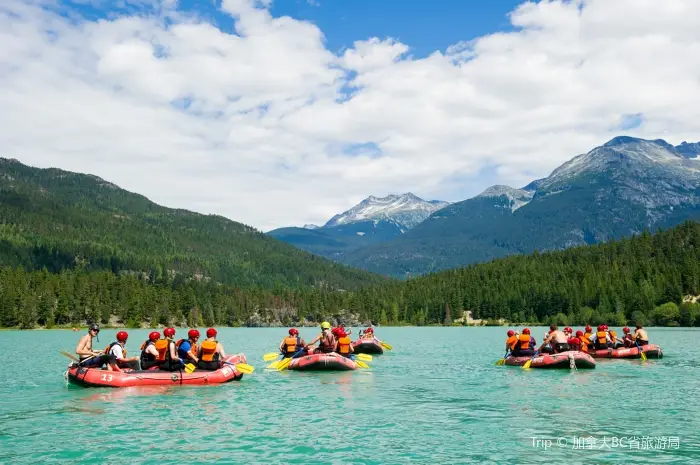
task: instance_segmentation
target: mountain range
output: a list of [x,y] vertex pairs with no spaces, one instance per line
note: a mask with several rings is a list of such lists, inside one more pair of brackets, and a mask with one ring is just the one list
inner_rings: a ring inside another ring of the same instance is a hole
[[405,233],[426,219],[434,212],[448,205],[448,202],[436,200],[426,201],[411,193],[399,194],[379,198],[371,196],[345,212],[335,215],[321,227],[307,224],[303,228],[293,227],[281,228],[268,232],[269,235],[308,251],[329,258],[338,259],[349,251],[369,245],[388,241]]
[[[473,198],[452,204],[434,203],[441,206],[412,228],[401,228],[396,217],[401,208],[385,213],[376,225],[382,231],[360,241],[353,236],[367,219],[350,212],[363,210],[361,204],[332,219],[333,223],[312,231],[295,228],[285,228],[268,233],[304,249],[349,265],[382,274],[396,276],[416,275],[481,262],[508,255],[567,248],[572,246],[596,243],[675,225],[687,219],[700,218],[700,143],[686,143],[674,146],[662,140],[649,140],[620,136],[589,152],[575,157],[554,170],[548,177],[534,181],[524,187],[494,186]],[[343,240],[333,228],[337,228],[338,218],[343,219],[344,232],[354,240]]]

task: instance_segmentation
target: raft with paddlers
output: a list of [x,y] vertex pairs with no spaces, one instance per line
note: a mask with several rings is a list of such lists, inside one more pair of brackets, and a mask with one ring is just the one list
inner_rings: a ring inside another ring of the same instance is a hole
[[376,339],[360,339],[353,342],[353,347],[354,353],[373,354],[383,354],[383,348],[380,341]]
[[655,359],[663,358],[663,353],[659,345],[651,344],[646,344],[646,345],[638,347],[633,346],[628,348],[623,347],[615,349],[608,349],[592,350],[588,353],[595,358],[605,358],[628,359],[641,359],[643,353],[646,358],[657,358]]
[[336,353],[313,353],[315,354],[305,355],[291,360],[286,368],[290,370],[307,371],[344,371],[355,370],[359,367],[356,362],[347,357],[342,356]]
[[206,385],[227,383],[240,380],[244,373],[238,369],[235,365],[247,366],[244,353],[226,357],[221,367],[216,370],[196,370],[188,372],[184,369],[179,371],[141,370],[110,371],[95,367],[91,368],[80,366],[75,363],[70,366],[67,373],[68,380],[73,384],[88,387],[124,387],[164,385],[168,386],[187,385]]
[[504,364],[514,366],[523,366],[530,360],[529,368],[569,369],[588,368],[595,368],[595,360],[589,355],[585,353],[576,351],[568,351],[554,354],[539,354],[535,356],[506,356]]

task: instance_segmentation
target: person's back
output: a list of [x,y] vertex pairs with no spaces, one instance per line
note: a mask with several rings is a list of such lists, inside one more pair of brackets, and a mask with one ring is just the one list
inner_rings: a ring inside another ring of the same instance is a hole
[[513,356],[527,356],[534,355],[534,352],[531,348],[531,337],[529,328],[524,328],[521,335],[516,336],[517,341],[513,350]]
[[577,350],[588,353],[590,344],[591,344],[590,340],[585,336],[584,332],[580,330],[576,332],[576,337],[579,341],[580,344],[578,349]]
[[514,331],[512,330],[508,330],[507,333],[506,345],[505,348],[507,352],[513,352],[515,348],[518,341],[518,339]]
[[200,345],[199,353],[200,353],[198,368],[205,370],[216,370],[220,368],[225,357],[225,353],[221,344],[217,339],[216,341],[217,331],[213,328],[209,328],[206,333],[207,337]]
[[647,333],[643,328],[641,325],[636,325],[636,331],[635,329],[634,339],[635,341],[639,346],[643,346],[648,344],[649,342],[649,338]]
[[609,336],[605,329],[604,325],[599,325],[596,333],[595,348],[598,350],[603,350],[608,348],[608,340]]
[[178,357],[175,343],[173,339],[175,335],[175,329],[171,327],[164,329],[163,335],[164,335],[165,339],[158,340],[155,344],[159,354],[158,359],[160,370],[169,371],[180,371],[184,366],[183,360]]
[[288,336],[285,337],[280,345],[280,350],[281,354],[285,357],[291,357],[296,354],[303,350],[305,343],[299,336],[299,331],[295,328],[291,328],[288,333]]
[[354,352],[351,342],[351,340],[344,331],[339,332],[339,337],[337,341],[337,352],[341,355],[348,357]]

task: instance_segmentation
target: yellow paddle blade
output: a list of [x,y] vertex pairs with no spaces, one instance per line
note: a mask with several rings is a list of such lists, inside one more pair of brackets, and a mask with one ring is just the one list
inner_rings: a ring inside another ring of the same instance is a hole
[[524,369],[529,369],[532,362],[532,359],[530,359],[521,367]]
[[358,367],[363,368],[369,368],[369,366],[365,363],[359,360],[354,360],[355,363]]
[[281,354],[279,353],[268,353],[263,356],[264,361],[271,361],[276,359],[280,357]]
[[505,359],[503,358],[497,361],[495,365],[498,366],[504,365],[505,361]]
[[75,356],[73,354],[69,353],[66,351],[61,351],[59,353],[76,362],[80,360]]
[[647,357],[644,352],[640,352],[641,356],[641,360],[644,361],[648,360],[647,359]]
[[191,373],[195,371],[196,367],[194,364],[190,363],[185,365],[184,370],[187,373]]
[[268,369],[275,369],[277,368],[280,361],[277,360],[273,362],[266,367]]
[[287,368],[289,364],[290,364],[292,359],[290,358],[286,358],[278,362],[277,369],[278,371],[282,371]]
[[235,365],[236,370],[242,373],[247,374],[251,374],[253,373],[255,368],[253,366],[246,364],[240,363]]
[[372,356],[368,354],[354,354],[357,359],[365,361],[372,361]]
[[389,344],[382,341],[380,344],[381,346],[388,350],[392,350],[392,346]]

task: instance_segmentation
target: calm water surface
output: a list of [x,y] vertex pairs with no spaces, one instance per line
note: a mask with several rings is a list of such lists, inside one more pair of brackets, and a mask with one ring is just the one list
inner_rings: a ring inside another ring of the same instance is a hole
[[[502,355],[506,328],[379,328],[377,335],[394,346],[394,351],[375,357],[370,370],[329,373],[278,372],[264,369],[263,353],[274,351],[286,331],[282,329],[221,329],[218,334],[228,353],[244,352],[257,371],[240,382],[217,386],[152,388],[88,389],[66,385],[63,375],[68,361],[57,352],[62,349],[72,352],[81,333],[66,331],[0,332],[4,357],[0,388],[0,463],[140,464],[145,463],[312,463],[316,464],[503,463],[700,463],[700,386],[697,354],[690,349],[698,343],[699,330],[649,329],[651,339],[662,346],[666,357],[658,361],[601,360],[593,371],[526,370],[493,365]],[[148,330],[129,330],[129,354],[135,354]],[[117,330],[102,330],[100,347],[108,345]],[[317,330],[305,327],[300,334],[309,341]],[[545,328],[532,331],[539,340]]]

